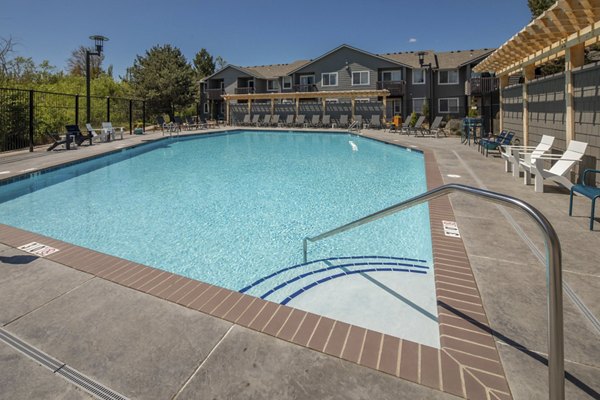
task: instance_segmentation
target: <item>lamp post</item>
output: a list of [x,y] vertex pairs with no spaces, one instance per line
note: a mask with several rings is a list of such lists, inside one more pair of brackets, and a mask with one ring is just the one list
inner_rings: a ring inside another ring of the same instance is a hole
[[91,112],[90,89],[90,82],[91,78],[90,69],[90,56],[94,55],[99,57],[102,53],[103,49],[103,43],[109,40],[108,38],[100,35],[93,35],[89,38],[94,41],[95,51],[91,51],[88,49],[86,49],[86,123],[91,123]]
[[418,55],[419,64],[421,68],[426,67],[428,68],[428,73],[430,84],[429,108],[429,123],[431,124],[432,121],[434,100],[433,101],[434,92],[433,71],[433,67],[432,63],[425,63],[425,56],[428,52],[420,51]]

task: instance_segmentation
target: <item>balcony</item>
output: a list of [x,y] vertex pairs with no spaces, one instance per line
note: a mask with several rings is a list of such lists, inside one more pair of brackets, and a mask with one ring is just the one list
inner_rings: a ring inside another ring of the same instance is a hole
[[377,90],[388,90],[390,93],[390,97],[395,97],[404,96],[405,92],[406,82],[404,81],[377,81]]
[[297,92],[317,92],[318,90],[317,86],[315,84],[311,84],[309,85],[295,85],[294,87],[294,91]]
[[221,100],[221,96],[225,93],[223,89],[219,88],[215,89],[207,89],[206,91],[206,95],[208,100]]
[[255,93],[255,89],[252,87],[237,87],[239,88],[235,88],[235,94],[251,94]]
[[466,82],[465,95],[477,95],[488,94],[495,91],[499,90],[499,79],[496,77],[485,77],[481,78],[472,78]]

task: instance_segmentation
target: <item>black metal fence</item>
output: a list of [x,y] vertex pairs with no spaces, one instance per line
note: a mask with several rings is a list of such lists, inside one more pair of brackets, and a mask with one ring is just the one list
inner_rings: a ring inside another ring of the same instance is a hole
[[[0,151],[18,150],[29,147],[32,152],[34,146],[45,144],[50,141],[49,134],[59,134],[65,131],[65,125],[74,124],[82,126],[85,133],[86,113],[86,97],[81,95],[8,88],[0,88]],[[110,122],[115,126],[121,126],[131,134],[136,126],[145,127],[145,104],[143,100],[114,97],[106,97],[90,96],[90,122],[93,128],[100,128],[102,122]]]

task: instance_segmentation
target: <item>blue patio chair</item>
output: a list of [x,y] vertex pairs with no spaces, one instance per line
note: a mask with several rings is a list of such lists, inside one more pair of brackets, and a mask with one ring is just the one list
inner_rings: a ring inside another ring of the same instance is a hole
[[506,135],[503,139],[495,141],[487,141],[483,143],[481,143],[482,152],[485,151],[486,158],[488,155],[489,150],[496,150],[500,151],[500,146],[507,146],[511,144],[514,136],[514,132],[510,132],[506,134]]
[[573,200],[573,196],[575,192],[580,194],[591,199],[592,203],[591,204],[590,230],[593,230],[594,217],[595,211],[595,203],[596,199],[600,198],[600,187],[590,186],[585,184],[586,175],[589,173],[600,173],[600,170],[586,169],[583,174],[580,184],[573,185],[570,190],[570,197],[569,216],[573,215],[572,214]]
[[486,143],[495,143],[499,141],[502,141],[508,133],[508,132],[509,131],[503,130],[495,137],[483,138],[478,141],[478,150],[483,153],[482,146]]

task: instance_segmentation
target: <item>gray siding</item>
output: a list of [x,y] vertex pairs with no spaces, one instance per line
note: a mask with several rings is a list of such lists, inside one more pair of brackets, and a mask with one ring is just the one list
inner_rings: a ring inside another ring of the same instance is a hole
[[[401,70],[402,66],[347,48],[342,48],[337,51],[301,69],[294,74],[294,84],[300,84],[299,75],[314,74],[315,78],[315,83],[320,91],[361,90],[371,90],[376,89],[376,83],[378,79],[378,70],[382,68],[397,69]],[[352,86],[352,71],[369,71],[369,85]],[[330,72],[338,72],[338,85],[333,87],[322,87],[322,73],[327,73]],[[346,68],[346,62],[348,62],[349,72]]]
[[544,78],[533,81],[528,86],[529,135],[529,142],[538,144],[543,134],[550,135],[555,137],[553,148],[563,151],[566,149],[565,122],[564,75],[560,75]]

